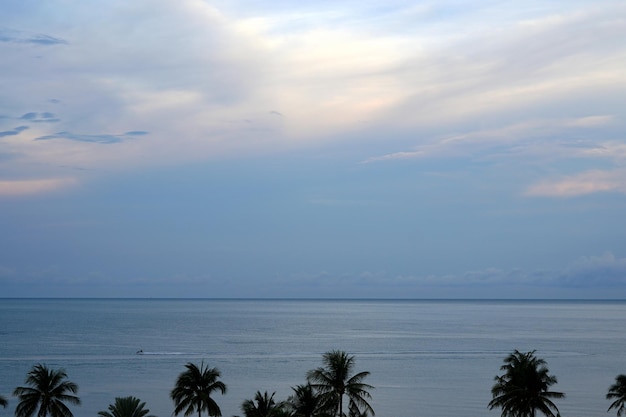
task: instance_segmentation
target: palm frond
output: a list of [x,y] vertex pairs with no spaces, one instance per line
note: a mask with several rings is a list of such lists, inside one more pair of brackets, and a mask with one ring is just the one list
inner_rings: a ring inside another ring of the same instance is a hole
[[555,417],[558,413],[558,408],[550,399],[564,398],[564,394],[560,392],[549,391],[549,387],[557,383],[557,378],[549,373],[545,360],[535,356],[535,350],[524,353],[516,350],[504,359],[504,363],[500,368],[504,373],[495,377],[495,383],[491,388],[492,398],[488,405],[489,409],[501,408],[503,417],[534,417],[537,410],[549,417]]
[[188,363],[184,366],[187,370],[181,373],[178,377],[175,386],[171,391],[170,396],[175,404],[174,414],[177,415],[184,412],[185,417],[198,412],[199,417],[204,410],[209,416],[220,417],[221,411],[218,405],[211,396],[214,391],[218,391],[223,394],[227,392],[227,387],[219,378],[221,375],[218,369],[205,367],[203,361],[199,367],[192,363]]

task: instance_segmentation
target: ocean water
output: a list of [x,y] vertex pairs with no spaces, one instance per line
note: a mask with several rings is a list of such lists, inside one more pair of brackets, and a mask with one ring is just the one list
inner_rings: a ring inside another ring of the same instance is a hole
[[276,392],[276,399],[281,400],[291,394],[291,387],[305,382],[306,372],[321,365],[322,353],[339,348],[355,355],[356,371],[370,371],[366,382],[374,386],[371,403],[378,417],[499,417],[500,410],[487,410],[491,387],[504,357],[515,349],[522,351],[537,350],[559,382],[552,388],[566,393],[566,398],[557,402],[563,417],[607,416],[606,392],[618,374],[626,372],[626,301],[552,301],[286,300],[0,299],[0,393],[10,400],[8,409],[0,409],[0,416],[11,416],[17,401],[10,393],[23,382],[27,373],[36,362],[65,369],[70,380],[78,384],[82,405],[71,408],[76,417],[94,417],[118,396],[134,395],[145,401],[152,414],[161,417],[172,416],[173,404],[168,395],[186,362],[205,363],[220,370],[229,392],[215,397],[225,417],[241,415],[240,404],[258,391]]

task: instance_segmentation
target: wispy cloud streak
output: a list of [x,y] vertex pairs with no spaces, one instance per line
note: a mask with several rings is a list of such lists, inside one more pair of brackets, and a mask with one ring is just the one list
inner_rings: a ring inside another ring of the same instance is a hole
[[41,136],[34,139],[37,141],[60,139],[64,139],[73,141],[104,144],[110,144],[119,143],[130,138],[147,134],[147,132],[141,131],[132,131],[117,135],[105,134],[78,134],[64,131],[49,135]]
[[549,180],[545,180],[530,186],[525,193],[527,196],[540,197],[573,197],[586,195],[601,192],[611,192],[626,193],[626,169],[621,169],[612,171],[588,171],[578,174]]
[[8,197],[15,196],[24,196],[61,190],[75,185],[78,183],[76,179],[72,178],[48,178],[44,179],[16,180],[0,180],[0,196]]
[[68,42],[64,39],[45,34],[28,34],[24,32],[7,30],[0,30],[0,42],[37,45],[45,46],[62,45],[68,44]]

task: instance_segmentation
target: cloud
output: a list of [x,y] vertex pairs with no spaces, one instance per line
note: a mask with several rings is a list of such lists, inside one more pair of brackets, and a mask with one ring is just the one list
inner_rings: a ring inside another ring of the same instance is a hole
[[28,43],[40,45],[46,45],[44,46],[52,45],[67,44],[68,42],[66,40],[59,38],[43,34],[38,34],[40,35],[35,35],[25,39],[24,40],[25,43]]
[[[284,297],[306,297],[387,298],[540,298],[623,298],[626,285],[626,260],[608,252],[602,255],[583,257],[559,269],[539,269],[535,270],[509,269],[491,267],[463,272],[444,274],[399,274],[386,271],[335,272],[327,270],[264,277],[263,296]],[[45,282],[53,285],[86,285],[80,292],[81,296],[101,296],[100,287],[114,288],[118,290],[107,294],[118,297],[138,287],[170,291],[184,297],[193,297],[198,286],[207,285],[226,297],[243,295],[236,281],[225,280],[210,273],[193,274],[177,272],[156,276],[130,275],[124,276],[108,270],[98,271],[88,270],[81,272],[67,270],[57,264],[22,267],[0,265],[0,280],[9,283],[22,285],[24,295],[32,285]],[[247,296],[259,296],[253,291],[243,293]],[[54,226],[65,229],[67,225]],[[244,285],[251,288],[254,284]]]
[[483,286],[512,286],[527,285],[539,288],[560,288],[564,289],[573,288],[611,288],[617,286],[623,288],[626,283],[626,258],[619,258],[609,251],[602,255],[582,257],[560,270],[537,270],[525,271],[520,269],[506,270],[494,268],[467,272],[461,275],[435,276],[416,279],[419,284],[427,284],[462,286]]
[[24,196],[55,191],[68,188],[77,184],[77,180],[73,178],[48,178],[44,179],[16,180],[0,180],[0,196]]
[[27,120],[32,120],[36,118],[37,117],[37,113],[35,112],[28,112],[30,113],[26,113],[20,117],[22,118],[20,119]]
[[595,170],[583,172],[579,174],[557,178],[558,179],[545,180],[530,186],[525,192],[525,196],[542,197],[573,197],[602,192],[611,192],[626,193],[626,170],[620,169],[611,171],[603,171]]
[[435,287],[445,288],[456,287],[500,287],[514,284],[536,282],[536,277],[530,276],[519,270],[506,271],[495,268],[486,268],[482,270],[470,271],[460,274],[431,274],[427,275],[399,274],[394,274],[384,271],[363,271],[356,273],[333,273],[329,271],[323,271],[319,273],[300,273],[290,276],[289,280],[284,283],[285,285],[308,286],[319,288],[344,288],[357,287],[372,291],[393,289],[408,297],[421,289]]
[[[495,129],[480,130],[434,140],[411,151],[396,152],[366,159],[363,163],[424,158],[460,158],[467,159],[506,158],[517,157],[519,162],[524,159],[530,164],[535,164],[541,160],[548,160],[556,170],[560,162],[582,160],[611,161],[617,164],[616,168],[589,170],[571,175],[553,176],[536,182],[526,188],[523,195],[530,196],[555,197],[572,197],[601,192],[613,192],[626,193],[626,172],[621,167],[626,157],[626,143],[618,141],[592,140],[591,137],[607,135],[601,129],[611,125],[616,119],[611,115],[594,115],[565,119],[552,119],[536,120],[514,124]],[[590,139],[579,139],[586,136]]]
[[44,34],[27,34],[27,32],[6,30],[0,30],[0,42],[6,42],[22,44],[29,44],[45,46],[61,45],[68,44],[66,40],[56,37]]
[[592,288],[600,291],[617,287],[624,288],[626,283],[626,258],[620,258],[607,251],[604,255],[583,257],[560,269],[548,269],[526,270],[518,268],[506,269],[491,267],[459,273],[422,275],[416,274],[394,274],[384,271],[363,271],[358,273],[323,271],[316,273],[300,273],[291,275],[280,284],[288,287],[307,288],[326,291],[330,294],[338,290],[358,288],[367,293],[383,295],[391,294],[395,296],[410,297],[423,292],[428,293],[433,289],[464,289],[472,292],[466,294],[501,297],[515,297],[511,289],[522,288],[541,293],[545,290],[547,294],[558,294],[560,290],[565,294],[578,294],[577,297],[590,296],[587,292],[578,293],[567,291]]
[[19,135],[22,132],[29,128],[26,126],[19,126],[11,130],[5,131],[0,131],[0,137],[13,136]]
[[[71,164],[88,167],[109,165],[113,157],[117,166],[158,165],[206,160],[225,155],[237,157],[340,144],[366,163],[433,157],[475,158],[526,157],[576,157],[575,153],[590,155],[606,128],[622,121],[624,49],[622,20],[624,7],[614,2],[534,7],[479,2],[459,9],[445,2],[440,6],[411,6],[395,1],[383,9],[350,1],[314,4],[284,3],[272,6],[246,3],[210,4],[199,0],[165,1],[139,1],[126,8],[102,1],[97,7],[76,6],[66,12],[66,25],[38,10],[11,19],[13,27],[27,27],[34,18],[44,35],[2,30],[2,73],[11,108],[21,109],[38,147],[11,143],[24,156],[17,167],[26,176],[30,161],[39,167],[54,166],[59,155],[72,155]],[[124,148],[124,156],[110,152],[73,152],[76,142],[114,144],[136,136],[133,126],[142,126],[150,130],[150,141],[136,141]],[[25,41],[42,45],[65,45],[34,58],[31,49],[6,44]],[[27,112],[53,98],[55,112]],[[55,152],[42,152],[43,142],[55,140]],[[601,137],[603,145],[609,138],[619,145],[619,135]],[[577,140],[590,145],[585,149],[570,146]],[[128,132],[122,135],[90,132]]]
[[450,157],[471,158],[477,155],[484,157],[508,154],[523,155],[535,157],[540,156],[546,156],[552,159],[556,157],[576,157],[583,156],[592,157],[597,149],[603,148],[607,154],[609,150],[595,141],[582,142],[578,139],[571,140],[571,136],[579,136],[582,131],[586,134],[609,124],[615,119],[612,115],[594,115],[575,118],[555,119],[532,119],[489,129],[470,130],[464,133],[432,138],[421,138],[420,141],[425,142],[411,150],[401,151],[367,158],[361,162],[366,163],[423,158],[443,158]]
[[560,274],[557,280],[559,284],[573,287],[590,288],[601,286],[617,287],[624,288],[626,285],[626,258],[617,258],[612,252],[608,252],[600,256],[594,256],[584,257],[573,264]]
[[619,162],[626,161],[626,143],[617,141],[598,141],[595,146],[590,146],[580,150],[580,155],[586,157],[593,158],[610,159]]
[[149,132],[141,131],[131,131],[121,135],[101,134],[97,135],[85,134],[77,134],[69,132],[59,132],[55,134],[42,136],[35,138],[36,141],[58,139],[65,139],[73,141],[104,144],[110,144],[119,143],[130,137],[137,136],[141,136],[146,134]]
[[61,120],[55,116],[55,114],[48,112],[36,113],[38,112],[28,112],[21,116],[20,119],[30,122],[37,123],[55,123]]
[[382,161],[397,160],[402,160],[419,158],[428,154],[426,150],[422,149],[423,150],[411,151],[406,151],[396,152],[380,156],[371,157],[366,159],[361,162],[365,164],[370,163]]

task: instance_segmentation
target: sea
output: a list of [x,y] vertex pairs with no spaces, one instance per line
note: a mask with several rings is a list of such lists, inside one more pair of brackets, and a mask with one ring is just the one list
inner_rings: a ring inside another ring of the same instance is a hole
[[515,350],[536,352],[559,382],[551,388],[567,395],[557,402],[562,417],[588,417],[614,415],[605,396],[616,375],[626,372],[626,301],[538,300],[307,300],[225,299],[0,299],[0,394],[9,400],[9,407],[0,410],[0,416],[12,416],[18,400],[11,395],[15,387],[24,385],[25,376],[36,363],[66,370],[68,379],[78,384],[81,406],[71,406],[74,416],[95,417],[117,398],[131,395],[140,398],[153,415],[160,417],[172,416],[174,406],[169,393],[188,362],[218,368],[228,389],[226,394],[214,393],[224,417],[241,416],[240,404],[259,392],[275,393],[275,400],[286,400],[294,386],[305,383],[307,371],[322,366],[322,354],[332,350],[343,350],[355,357],[355,372],[370,371],[365,381],[373,386],[371,404],[378,417],[499,417],[500,409],[488,410],[491,389],[505,357]]

